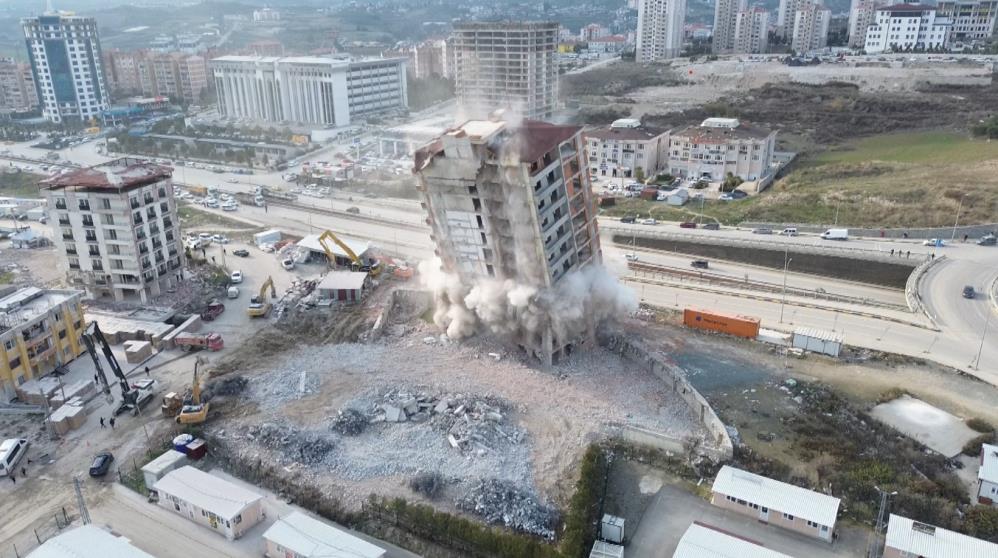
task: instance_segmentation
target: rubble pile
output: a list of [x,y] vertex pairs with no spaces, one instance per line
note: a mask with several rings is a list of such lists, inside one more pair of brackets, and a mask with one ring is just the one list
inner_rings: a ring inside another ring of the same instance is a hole
[[246,388],[248,384],[248,380],[243,376],[239,375],[233,376],[226,376],[210,383],[202,397],[206,401],[218,396],[233,396],[241,394]]
[[295,310],[302,311],[315,306],[315,301],[312,295],[318,283],[316,280],[295,280],[289,288],[283,293],[278,301],[274,306],[275,316],[279,319],[283,318],[291,309]]
[[335,432],[345,436],[355,436],[361,434],[369,423],[368,417],[361,411],[354,409],[346,409],[340,412],[333,420],[331,427]]
[[250,426],[247,430],[247,437],[276,452],[280,462],[285,463],[297,462],[306,465],[318,465],[333,450],[335,446],[332,440],[318,433],[302,430],[286,424],[264,423],[257,426]]
[[431,473],[422,473],[415,476],[410,479],[409,484],[410,489],[414,492],[422,495],[431,500],[435,500],[440,494],[447,482],[439,472],[433,472]]
[[521,489],[511,482],[497,479],[483,479],[473,486],[457,503],[458,508],[478,515],[489,523],[500,524],[515,530],[544,537],[553,540],[559,518],[555,509],[543,504],[531,493]]

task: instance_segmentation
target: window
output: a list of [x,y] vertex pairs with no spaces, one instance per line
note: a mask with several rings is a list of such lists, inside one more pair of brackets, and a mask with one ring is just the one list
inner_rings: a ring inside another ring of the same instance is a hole
[[20,357],[16,357],[9,361],[9,365],[11,369],[14,369],[20,366],[21,362]]
[[809,527],[818,528],[819,526],[820,525],[815,522],[808,520],[807,522],[807,526]]
[[785,520],[792,522],[794,521],[794,516],[790,514],[784,513],[782,514]]
[[111,209],[111,203],[109,198],[104,198],[100,201],[102,201],[102,208],[105,209]]

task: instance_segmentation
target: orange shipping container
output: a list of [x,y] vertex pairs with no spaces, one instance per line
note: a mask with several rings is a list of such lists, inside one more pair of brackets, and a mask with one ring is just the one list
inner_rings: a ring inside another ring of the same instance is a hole
[[741,337],[753,339],[758,336],[760,325],[759,319],[745,316],[734,316],[691,309],[686,308],[684,312],[684,323],[687,327],[719,332]]

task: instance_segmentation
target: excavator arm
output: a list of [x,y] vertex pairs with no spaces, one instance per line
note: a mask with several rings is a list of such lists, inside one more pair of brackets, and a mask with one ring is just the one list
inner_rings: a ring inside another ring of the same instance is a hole
[[105,393],[109,392],[108,382],[100,365],[96,352],[96,347],[98,344],[118,382],[121,392],[123,404],[128,405],[135,405],[137,398],[137,391],[131,388],[125,375],[118,363],[110,347],[99,328],[96,322],[91,322],[87,327],[83,336],[84,342],[94,361],[99,375],[105,386]]
[[326,229],[318,238],[319,243],[323,248],[326,254],[330,266],[335,265],[335,256],[326,241],[331,240],[344,251],[357,270],[365,271],[374,276],[379,274],[380,270],[376,264],[372,265],[368,265],[357,256],[348,245],[339,239],[335,234]]

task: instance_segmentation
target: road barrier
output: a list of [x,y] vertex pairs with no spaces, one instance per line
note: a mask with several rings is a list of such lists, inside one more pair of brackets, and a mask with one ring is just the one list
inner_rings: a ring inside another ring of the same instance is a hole
[[920,286],[921,280],[927,271],[937,263],[942,261],[947,257],[944,255],[937,258],[933,258],[925,261],[918,265],[909,277],[905,289],[906,301],[910,310],[916,313],[921,313],[928,317],[933,324],[936,325],[936,321],[934,317],[926,311],[920,295]]
[[916,239],[942,238],[946,240],[955,239],[962,239],[965,234],[972,238],[977,238],[991,232],[998,231],[998,223],[959,226],[955,228],[956,235],[952,226],[927,228],[856,228],[843,225],[826,225],[804,224],[800,225],[779,223],[751,222],[743,222],[738,224],[739,228],[753,229],[762,227],[780,230],[788,226],[796,227],[799,232],[813,233],[818,234],[832,228],[848,228],[850,235],[872,239],[903,239],[907,233],[907,238]]

